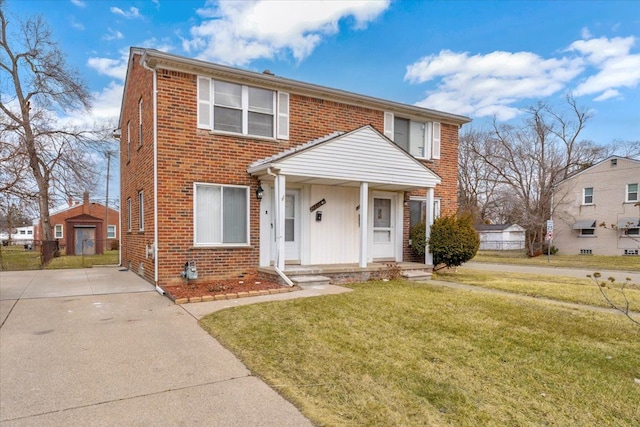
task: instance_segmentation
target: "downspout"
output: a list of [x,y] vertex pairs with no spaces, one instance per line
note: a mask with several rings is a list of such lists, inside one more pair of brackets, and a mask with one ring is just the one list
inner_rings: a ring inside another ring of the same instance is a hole
[[[277,205],[280,195],[278,190],[277,181],[277,174],[273,173],[270,166],[267,169],[267,174],[274,177],[274,195],[275,203],[276,207],[274,211],[278,213]],[[278,258],[275,259],[274,265],[274,269],[279,276],[283,279],[288,286],[293,287],[294,283],[285,275],[283,271],[279,269],[278,264]],[[276,223],[276,257],[278,257],[280,252],[278,247],[279,241],[277,234],[281,231],[277,226],[277,220]]]
[[156,69],[149,67],[146,61],[146,51],[141,60],[142,67],[153,73],[153,145],[154,149],[153,160],[154,200],[154,241],[152,251],[153,251],[154,267],[154,282],[157,292],[164,295],[164,291],[158,285],[158,270],[159,266],[158,255],[158,173],[157,166],[158,160],[157,127],[157,73]]

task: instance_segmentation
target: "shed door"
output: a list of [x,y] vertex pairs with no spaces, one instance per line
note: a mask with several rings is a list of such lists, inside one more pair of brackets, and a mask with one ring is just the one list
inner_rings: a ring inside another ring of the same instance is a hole
[[95,255],[95,234],[96,230],[95,227],[89,228],[82,228],[76,227],[74,231],[75,245],[75,255]]

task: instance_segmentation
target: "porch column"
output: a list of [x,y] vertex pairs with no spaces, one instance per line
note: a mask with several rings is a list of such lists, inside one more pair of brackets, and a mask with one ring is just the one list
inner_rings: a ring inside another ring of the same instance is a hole
[[[426,240],[428,241],[431,231],[431,227],[434,221],[434,188],[432,187],[426,189],[426,217],[425,221]],[[433,265],[433,256],[430,250],[427,242],[425,253],[425,264],[429,265]]]
[[285,263],[285,206],[286,184],[286,179],[284,175],[278,174],[274,182],[275,196],[276,200],[275,209],[276,237],[276,248],[277,252],[276,259],[276,266],[282,271],[284,271]]
[[359,267],[364,269],[367,265],[368,251],[368,182],[361,182],[360,189],[360,248]]

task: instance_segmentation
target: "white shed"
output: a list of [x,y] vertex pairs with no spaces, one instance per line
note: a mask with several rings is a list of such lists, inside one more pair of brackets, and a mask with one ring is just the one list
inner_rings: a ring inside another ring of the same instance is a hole
[[480,239],[480,250],[516,250],[525,248],[525,229],[517,224],[483,224],[475,227]]

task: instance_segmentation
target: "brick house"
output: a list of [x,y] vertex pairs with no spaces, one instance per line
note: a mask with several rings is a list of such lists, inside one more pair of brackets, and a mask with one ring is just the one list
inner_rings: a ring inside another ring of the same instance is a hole
[[555,206],[553,213],[554,228],[553,233],[553,245],[557,247],[560,254],[603,255],[640,255],[640,159],[612,156],[581,171],[560,182],[554,189]]
[[[67,255],[85,255],[102,254],[105,248],[110,249],[118,244],[117,224],[119,223],[119,211],[110,208],[106,211],[106,205],[89,201],[89,193],[85,191],[82,203],[70,199],[68,207],[55,209],[51,212],[50,220],[55,240],[57,240],[60,248],[65,250]],[[39,242],[42,236],[40,225],[35,225],[34,241]],[[105,222],[109,223],[105,231]]]
[[417,259],[410,248],[409,227],[423,220],[430,224],[439,212],[450,213],[457,210],[458,128],[470,121],[467,117],[398,103],[278,77],[268,72],[256,73],[148,49],[131,48],[120,119],[122,263],[159,287],[184,283],[181,273],[187,261],[195,261],[199,280],[233,278],[251,274],[271,274],[280,279],[302,272],[334,273],[333,281],[372,278],[385,262],[399,262],[406,268],[430,269],[431,259]]

